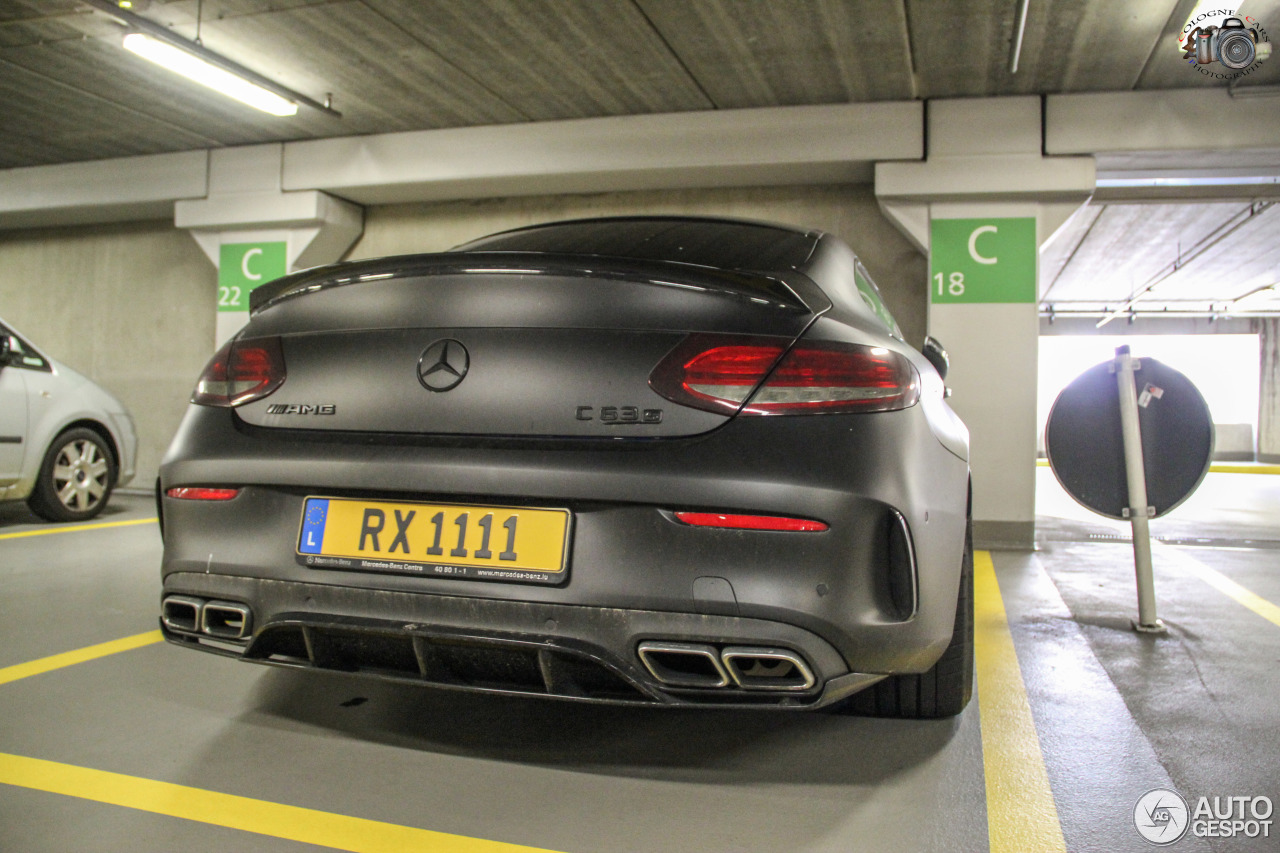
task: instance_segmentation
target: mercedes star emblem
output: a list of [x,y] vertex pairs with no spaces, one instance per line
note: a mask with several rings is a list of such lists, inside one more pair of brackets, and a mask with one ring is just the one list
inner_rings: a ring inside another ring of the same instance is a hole
[[423,386],[434,392],[443,392],[451,390],[463,381],[469,369],[469,353],[463,344],[454,339],[443,339],[433,343],[424,350],[418,362],[418,377]]

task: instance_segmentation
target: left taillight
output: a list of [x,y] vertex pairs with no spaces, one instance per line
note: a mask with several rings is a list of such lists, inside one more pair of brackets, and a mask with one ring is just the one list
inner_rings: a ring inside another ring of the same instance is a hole
[[285,380],[286,374],[280,339],[275,337],[243,340],[232,340],[216,353],[201,374],[190,401],[199,405],[222,407],[235,407],[264,398],[279,388]]

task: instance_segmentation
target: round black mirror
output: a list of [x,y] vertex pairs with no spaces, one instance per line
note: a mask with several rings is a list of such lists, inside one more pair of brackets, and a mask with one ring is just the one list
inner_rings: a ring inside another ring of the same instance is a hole
[[[1045,433],[1046,451],[1051,467],[1062,487],[1078,502],[1097,513],[1118,520],[1126,517],[1130,503],[1124,456],[1118,388],[1112,362],[1103,362],[1080,375],[1061,392],[1050,411]],[[1210,467],[1213,444],[1213,425],[1209,409],[1197,388],[1180,372],[1152,358],[1142,358],[1134,374],[1138,390],[1139,422],[1148,504],[1155,509],[1154,518],[1166,514],[1180,504],[1197,488]]]

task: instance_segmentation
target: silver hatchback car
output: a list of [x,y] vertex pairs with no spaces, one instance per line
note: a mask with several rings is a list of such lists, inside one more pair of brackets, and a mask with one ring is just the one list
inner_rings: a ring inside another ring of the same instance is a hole
[[25,500],[33,513],[49,521],[81,521],[100,514],[115,487],[129,483],[135,474],[137,439],[132,417],[116,398],[84,376],[40,352],[0,318],[0,502]]

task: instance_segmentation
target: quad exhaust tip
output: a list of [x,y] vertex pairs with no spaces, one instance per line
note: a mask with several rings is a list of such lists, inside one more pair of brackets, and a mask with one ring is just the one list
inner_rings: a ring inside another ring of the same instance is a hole
[[639,657],[654,678],[667,686],[716,689],[729,686],[730,678],[722,663],[717,648],[707,645],[647,641],[641,643],[638,650]]
[[720,649],[710,645],[652,641],[644,641],[638,647],[638,656],[652,676],[662,684],[673,687],[717,689],[735,686],[745,690],[774,691],[803,691],[812,688],[817,682],[811,669],[800,655],[790,650],[770,647],[731,646]]
[[164,626],[172,632],[195,636],[203,635],[220,640],[240,640],[250,637],[252,630],[252,611],[247,605],[225,601],[207,601],[189,596],[173,595],[163,599],[161,619]]
[[201,632],[212,637],[236,640],[248,637],[251,631],[251,612],[247,606],[239,603],[220,601],[212,601],[205,604],[201,620]]
[[720,654],[726,669],[738,686],[750,690],[796,691],[810,689],[816,682],[814,675],[801,657],[796,653],[785,649],[750,647],[726,647]]
[[183,596],[170,596],[165,598],[162,604],[162,623],[170,630],[178,633],[191,634],[198,634],[201,630],[201,616],[204,604],[204,600]]

